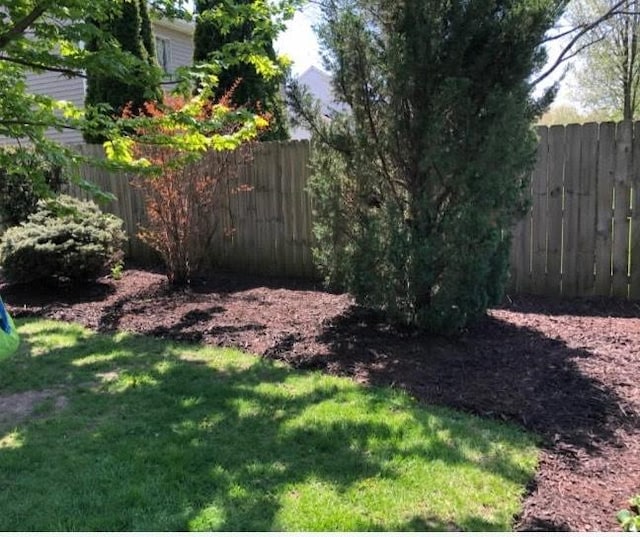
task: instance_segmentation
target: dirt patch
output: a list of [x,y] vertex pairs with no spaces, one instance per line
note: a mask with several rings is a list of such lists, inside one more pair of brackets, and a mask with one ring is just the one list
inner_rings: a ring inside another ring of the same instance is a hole
[[66,406],[67,400],[65,396],[54,390],[43,390],[41,391],[28,391],[6,395],[0,395],[0,431],[8,429],[17,425],[32,415],[43,403],[48,402],[52,403],[54,410],[61,410]]
[[556,301],[530,297],[512,297],[503,307],[496,309],[457,339],[428,337],[389,326],[375,314],[355,307],[348,296],[327,293],[315,284],[223,274],[183,291],[170,290],[162,274],[129,269],[118,282],[106,279],[88,287],[63,289],[0,286],[0,291],[15,317],[33,315],[78,322],[101,331],[126,330],[167,338],[236,347],[303,368],[321,369],[366,383],[403,387],[424,402],[444,405],[485,416],[514,422],[540,435],[544,446],[540,467],[516,526],[520,530],[616,531],[615,514],[640,487],[640,386],[637,379],[637,361],[640,354],[640,304],[614,300],[584,300]]

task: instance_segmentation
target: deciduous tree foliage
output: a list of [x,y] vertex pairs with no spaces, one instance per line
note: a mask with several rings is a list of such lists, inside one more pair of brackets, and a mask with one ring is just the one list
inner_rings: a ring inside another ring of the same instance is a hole
[[[282,21],[278,20],[273,6],[266,0],[196,0],[195,4],[198,15],[194,39],[194,62],[216,61],[223,56],[235,58],[231,60],[220,63],[218,95],[230,93],[233,104],[237,106],[245,106],[258,113],[267,113],[271,116],[270,127],[260,137],[266,140],[280,140],[288,138],[287,121],[283,101],[280,95],[280,87],[284,79],[285,64],[277,56],[272,43],[282,28]],[[300,2],[285,2],[277,8],[285,19],[292,15],[291,7]],[[256,50],[261,52],[262,57],[268,61],[256,61]],[[246,48],[250,42],[251,49]]]
[[[134,160],[127,137],[132,131],[131,121],[124,125],[105,112],[88,118],[85,111],[68,102],[30,93],[26,84],[26,75],[28,71],[58,73],[62,76],[83,77],[87,74],[109,77],[122,83],[130,83],[132,79],[152,88],[156,77],[147,60],[126,50],[102,28],[120,14],[123,1],[132,5],[139,0],[55,0],[4,0],[2,4],[2,16],[0,20],[0,135],[31,145],[42,157],[53,165],[68,165],[81,159],[69,149],[51,141],[44,135],[49,128],[86,130],[89,122],[94,130],[99,127],[112,142],[109,153],[121,163]],[[216,54],[213,65],[202,62],[196,75],[203,94],[207,94],[217,79],[210,74],[219,70],[219,64],[238,62],[238,55],[261,67],[262,71],[277,76],[282,65],[272,62],[257,43],[247,42],[228,48]],[[201,146],[201,137],[200,124],[191,117],[188,106],[171,118],[182,124],[180,145],[184,146],[186,140]],[[187,16],[185,0],[148,0],[153,15]],[[284,19],[292,16],[293,4],[300,0],[285,0],[277,4],[268,4],[275,28],[282,28]],[[193,86],[188,69],[179,85],[180,90],[191,93]],[[0,167],[5,168],[12,166],[11,155],[0,151]],[[101,46],[93,50],[83,44],[100,42]],[[269,27],[269,20],[263,20],[262,26]],[[149,36],[143,31],[143,40],[149,41]]]
[[[575,81],[573,91],[578,102],[590,112],[598,115],[601,119],[626,120],[636,119],[640,108],[640,2],[633,0],[626,0],[616,12],[584,35],[578,43],[579,47],[574,72]],[[569,5],[567,18],[575,26],[580,26],[605,14],[620,2],[616,0],[575,0]]]
[[399,3],[385,0],[323,0],[321,37],[336,97],[348,105],[349,111],[335,114],[331,122],[318,120],[306,95],[294,86],[291,97],[301,116],[314,131],[314,172],[311,185],[316,203],[316,258],[329,283],[352,292],[360,304],[381,309],[392,319],[434,332],[456,332],[501,299],[507,274],[511,226],[527,204],[528,173],[534,161],[536,141],[532,123],[551,95],[535,101],[529,81],[532,74],[544,65],[543,37],[562,11],[565,3],[551,0],[405,0]]
[[[59,73],[61,77],[84,77],[86,72],[113,77],[122,82],[130,80],[133,74],[143,79],[147,73],[144,63],[134,55],[122,49],[115,39],[107,39],[99,24],[114,18],[118,11],[118,3],[111,0],[55,0],[7,0],[2,2],[2,17],[0,21],[0,135],[34,146],[36,152],[53,165],[63,165],[79,158],[68,149],[50,141],[45,135],[47,129],[82,129],[87,126],[84,112],[69,102],[56,100],[48,96],[29,93],[25,75],[30,71]],[[178,15],[182,13],[184,1],[176,0],[153,0],[151,7],[156,11]],[[5,169],[13,167],[11,155],[0,151],[0,166]],[[82,45],[101,39],[102,45],[99,50],[89,50]]]

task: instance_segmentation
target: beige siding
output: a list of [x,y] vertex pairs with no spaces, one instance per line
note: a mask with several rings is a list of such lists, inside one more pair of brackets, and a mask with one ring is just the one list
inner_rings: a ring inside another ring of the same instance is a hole
[[170,53],[169,74],[172,74],[176,68],[192,64],[193,52],[193,34],[183,31],[171,26],[156,22],[154,25],[154,33],[156,37],[169,40],[170,44]]
[[[85,87],[85,79],[77,77],[75,78],[69,78],[56,73],[47,72],[36,74],[32,73],[27,75],[27,82],[29,91],[36,94],[47,95],[55,99],[69,101],[75,105],[80,107],[84,107]],[[80,132],[66,129],[62,131],[58,131],[51,129],[47,132],[49,137],[59,142],[72,144],[82,142],[82,135]]]

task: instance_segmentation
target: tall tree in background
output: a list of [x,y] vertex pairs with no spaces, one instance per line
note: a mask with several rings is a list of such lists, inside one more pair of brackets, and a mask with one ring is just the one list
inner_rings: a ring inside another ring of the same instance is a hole
[[537,100],[532,97],[531,76],[544,66],[546,55],[541,45],[547,32],[562,13],[566,2],[549,0],[406,0],[398,3],[385,0],[320,0],[323,21],[321,36],[336,97],[350,107],[349,113],[336,113],[330,123],[317,118],[305,93],[294,87],[290,100],[315,134],[314,169],[311,186],[316,204],[316,258],[329,283],[352,292],[360,304],[383,310],[391,319],[434,332],[456,332],[501,299],[507,274],[511,226],[526,205],[528,173],[533,164],[536,142],[532,121],[549,102],[552,91]]
[[[195,0],[197,17],[194,41],[194,63],[224,60],[220,61],[218,95],[224,95],[231,91],[231,102],[237,106],[245,106],[252,110],[270,115],[270,126],[260,138],[264,140],[284,140],[289,136],[285,111],[280,89],[284,79],[284,72],[276,76],[267,65],[256,63],[254,54],[256,48],[261,50],[264,57],[269,58],[274,65],[280,64],[272,44],[281,28],[276,20],[272,20],[273,12],[267,0]],[[246,53],[245,49],[248,42],[254,48],[254,52]],[[228,61],[230,51],[234,51],[235,62]]]
[[[626,120],[636,119],[640,110],[640,4],[637,0],[626,0],[616,12],[584,35],[578,43],[578,50],[574,73],[575,84],[573,90],[577,101],[587,110],[598,115],[601,119]],[[567,12],[567,17],[573,25],[578,26],[599,18],[619,2],[612,0],[573,0]]]
[[[109,74],[87,71],[87,91],[85,101],[88,115],[91,115],[91,106],[108,105],[115,116],[120,115],[126,106],[135,113],[139,113],[145,101],[160,99],[162,94],[160,87],[160,74],[156,58],[155,45],[146,0],[117,0],[117,11],[110,17],[97,24],[104,33],[99,37],[89,42],[87,46],[89,50],[100,50],[104,45],[104,39],[115,39],[123,51],[130,53],[141,61],[141,65],[146,65],[148,69],[139,69],[124,80]],[[90,129],[84,131],[85,140],[90,143],[101,143],[105,141],[105,136]]]

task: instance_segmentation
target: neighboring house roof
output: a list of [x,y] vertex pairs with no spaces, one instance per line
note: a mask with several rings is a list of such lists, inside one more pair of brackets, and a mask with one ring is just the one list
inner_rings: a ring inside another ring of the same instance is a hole
[[[320,102],[323,115],[330,116],[332,110],[339,110],[346,106],[338,102],[335,98],[331,82],[331,76],[323,70],[313,65],[297,77],[299,84],[307,87],[310,94]],[[291,139],[309,139],[312,135],[306,128],[300,126],[291,128]]]
[[[159,62],[170,75],[177,67],[191,65],[193,56],[193,37],[195,24],[180,20],[152,20],[153,31],[156,41]],[[59,100],[69,101],[79,107],[83,107],[84,103],[86,87],[86,79],[79,77],[70,77],[51,72],[27,74],[27,83],[29,91],[36,94],[47,95]],[[82,133],[70,130],[57,131],[52,129],[47,134],[50,138],[60,143],[75,144],[83,142]],[[0,145],[15,143],[13,140],[0,138]]]

